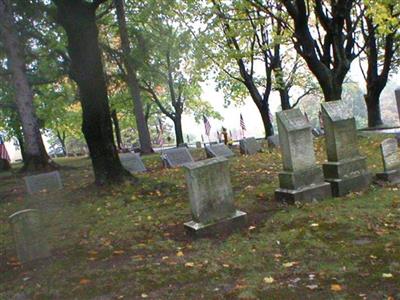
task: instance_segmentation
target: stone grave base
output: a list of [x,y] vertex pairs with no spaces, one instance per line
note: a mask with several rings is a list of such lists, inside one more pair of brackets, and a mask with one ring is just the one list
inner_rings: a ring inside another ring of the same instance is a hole
[[377,179],[380,180],[391,183],[396,183],[394,184],[400,183],[400,170],[391,170],[393,171],[388,171],[376,174]]
[[332,190],[332,195],[335,197],[340,197],[345,195],[351,192],[357,192],[362,190],[368,187],[372,180],[372,175],[368,172],[363,172],[362,174],[348,178],[340,179],[332,179],[330,178],[324,179],[331,184]]
[[204,224],[193,221],[185,222],[184,226],[188,234],[195,237],[200,237],[212,234],[220,233],[225,232],[230,232],[243,227],[247,225],[247,213],[242,211],[236,210],[236,212],[230,217],[217,221],[218,222]]
[[308,186],[304,188],[295,190],[284,189],[280,188],[275,191],[275,199],[278,201],[287,203],[292,204],[296,202],[307,202],[315,200],[322,200],[325,198],[332,197],[332,193],[331,188],[329,183],[324,182],[324,183],[319,184],[311,186]]

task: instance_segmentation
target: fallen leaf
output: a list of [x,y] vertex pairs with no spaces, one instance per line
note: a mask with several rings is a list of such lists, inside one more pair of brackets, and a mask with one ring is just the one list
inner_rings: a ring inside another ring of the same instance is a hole
[[331,284],[331,291],[333,291],[337,292],[342,290],[342,289],[341,285],[337,284]]
[[383,273],[382,276],[384,278],[393,278],[393,275],[390,273]]
[[270,284],[274,282],[275,281],[273,277],[264,277],[263,281],[268,284]]
[[180,257],[184,256],[184,253],[182,251],[178,251],[176,255],[176,256]]
[[317,223],[313,223],[309,226],[313,227],[317,227],[320,225]]
[[80,279],[79,284],[82,285],[86,285],[90,283],[92,281],[90,280],[85,278],[81,278],[83,279]]
[[144,293],[142,293],[141,296],[143,298],[148,298],[148,295]]
[[125,251],[123,250],[117,250],[113,251],[113,254],[116,255],[121,255],[125,253]]
[[292,267],[298,264],[298,262],[286,262],[288,263],[283,263],[283,267],[288,268]]
[[307,288],[311,290],[314,290],[318,288],[318,285],[306,285]]
[[194,267],[194,263],[192,262],[187,262],[186,264],[185,262],[185,267]]

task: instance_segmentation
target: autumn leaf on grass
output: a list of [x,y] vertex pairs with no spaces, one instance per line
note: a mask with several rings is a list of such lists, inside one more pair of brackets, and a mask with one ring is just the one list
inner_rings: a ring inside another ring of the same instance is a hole
[[86,285],[90,283],[92,281],[90,280],[85,278],[81,278],[83,279],[80,279],[79,284],[82,285]]
[[121,255],[125,253],[125,251],[123,250],[117,250],[113,251],[113,254],[116,255]]
[[341,285],[337,284],[331,284],[331,291],[337,292],[342,291],[342,289]]
[[189,268],[194,267],[194,263],[192,262],[187,262],[186,264],[185,262],[185,267],[191,267]]
[[306,287],[311,290],[314,290],[318,288],[318,285],[314,284],[315,285],[307,285]]
[[382,276],[384,278],[393,278],[393,275],[390,273],[383,273]]
[[181,257],[185,255],[184,254],[182,251],[178,251],[176,255],[177,257]]
[[274,282],[275,281],[274,278],[269,276],[270,277],[264,277],[263,281],[268,284],[270,284]]
[[283,267],[288,268],[295,266],[299,264],[298,262],[285,262],[287,263],[283,263]]

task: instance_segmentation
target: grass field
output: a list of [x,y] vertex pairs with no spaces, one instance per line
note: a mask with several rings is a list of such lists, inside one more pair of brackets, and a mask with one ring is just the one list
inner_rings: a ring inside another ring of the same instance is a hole
[[[220,299],[225,298],[258,299],[400,299],[400,187],[371,185],[368,190],[343,197],[297,206],[285,206],[273,201],[273,194],[278,185],[277,175],[281,167],[279,152],[275,150],[248,157],[238,155],[231,159],[230,167],[236,203],[239,209],[249,213],[249,227],[233,234],[195,240],[185,235],[183,223],[191,219],[183,173],[181,169],[163,169],[158,155],[143,158],[149,173],[137,175],[139,181],[137,185],[110,186],[101,188],[94,186],[90,160],[86,158],[58,159],[65,188],[60,191],[31,196],[26,195],[22,178],[16,173],[0,173],[0,299],[11,299],[16,295],[22,299],[108,299]],[[25,266],[20,265],[16,257],[11,229],[8,223],[8,216],[23,208],[40,208],[52,248],[53,258]],[[378,143],[385,137],[360,138],[361,152],[368,157],[370,170],[377,173],[382,167]],[[317,140],[315,146],[319,163],[325,160],[323,140]],[[197,160],[205,157],[197,149],[194,154]]]

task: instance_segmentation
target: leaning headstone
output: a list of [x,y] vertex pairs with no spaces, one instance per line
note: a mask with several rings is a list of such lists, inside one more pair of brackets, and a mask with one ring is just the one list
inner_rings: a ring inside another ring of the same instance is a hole
[[290,203],[306,201],[320,200],[332,196],[331,188],[329,183],[324,182],[323,173],[321,167],[317,166],[315,156],[311,131],[311,126],[307,119],[299,109],[293,109],[282,111],[277,113],[277,122],[282,155],[283,171],[279,173],[279,180],[280,186],[275,192],[275,198],[279,201]]
[[42,191],[50,191],[62,189],[63,187],[60,174],[57,170],[52,172],[39,174],[37,175],[28,176],[24,177],[24,179],[28,193],[33,194]]
[[192,221],[184,223],[187,232],[196,236],[201,236],[205,234],[214,233],[223,230],[230,230],[238,228],[246,224],[247,220],[247,214],[234,208],[233,193],[230,177],[228,159],[221,157],[214,158],[188,164],[184,166],[190,201],[192,216]]
[[398,145],[396,139],[390,138],[385,140],[380,144],[384,170],[384,172],[376,174],[378,179],[389,182],[394,183],[400,182],[400,158],[398,152]]
[[357,133],[355,120],[351,110],[342,100],[336,101],[326,102],[322,104],[322,115],[324,124],[327,155],[328,162],[322,165],[326,181],[331,183],[333,196],[342,196],[350,192],[360,191],[368,186],[371,181],[371,175],[367,169],[366,158],[360,155],[357,143]]
[[126,170],[133,174],[133,173],[137,173],[146,172],[147,170],[139,154],[135,153],[122,153],[119,155],[121,163]]
[[241,154],[250,155],[256,154],[256,153],[261,151],[261,146],[259,142],[253,137],[249,137],[251,138],[245,138],[241,140],[239,145],[240,147],[240,152]]
[[44,230],[44,229],[41,223],[40,212],[35,209],[27,209],[15,213],[9,217],[13,232],[16,246],[17,255],[20,262],[25,263],[50,256],[50,250]]
[[234,154],[232,150],[224,144],[222,142],[221,144],[211,145],[205,147],[206,154],[208,158],[219,157],[224,157],[228,158],[234,156]]
[[162,158],[166,167],[172,168],[173,167],[178,167],[182,166],[187,163],[193,162],[194,160],[190,153],[188,149],[184,147],[179,147],[181,148],[176,148],[164,150],[162,154]]

